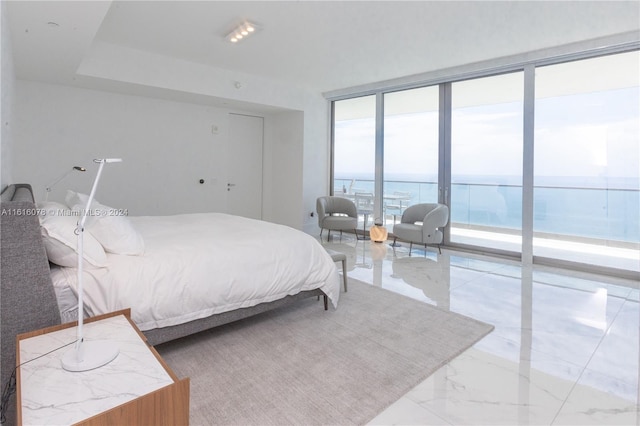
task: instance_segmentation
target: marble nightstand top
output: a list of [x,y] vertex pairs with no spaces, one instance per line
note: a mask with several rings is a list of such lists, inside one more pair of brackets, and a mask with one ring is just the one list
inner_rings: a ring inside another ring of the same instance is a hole
[[[119,347],[120,353],[112,362],[102,367],[84,372],[68,372],[61,367],[61,356],[75,346],[71,345],[21,366],[20,382],[22,409],[22,420],[24,425],[61,424],[72,424],[88,418],[166,386],[171,385],[174,381],[146,345],[124,315],[119,315],[83,325],[85,340],[109,340]],[[75,340],[76,336],[76,326],[19,341],[20,343],[20,362],[25,362]]]

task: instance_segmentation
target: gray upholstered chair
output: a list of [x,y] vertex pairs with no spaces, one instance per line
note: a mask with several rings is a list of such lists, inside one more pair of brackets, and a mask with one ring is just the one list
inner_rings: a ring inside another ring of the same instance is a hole
[[324,196],[317,199],[316,207],[318,218],[318,224],[321,230],[320,237],[322,237],[322,230],[328,229],[327,241],[329,241],[331,230],[339,230],[342,236],[342,231],[347,230],[356,230],[358,217],[358,213],[354,202],[346,198],[335,196]]
[[410,247],[409,254],[410,256],[413,243],[418,243],[426,246],[432,244],[436,244],[440,253],[441,253],[440,245],[443,240],[443,231],[440,229],[447,225],[449,218],[449,210],[447,206],[443,204],[433,203],[425,203],[409,206],[402,215],[400,223],[393,226],[394,242],[394,246],[397,239],[404,240],[410,242]]

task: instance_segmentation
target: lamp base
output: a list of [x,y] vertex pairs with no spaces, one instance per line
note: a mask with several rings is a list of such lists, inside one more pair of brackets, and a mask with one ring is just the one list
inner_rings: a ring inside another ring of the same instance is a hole
[[[74,348],[66,352],[61,359],[62,366],[66,371],[77,372],[85,371],[97,368],[107,364],[115,359],[119,353],[119,348],[112,342],[104,340],[98,340],[94,341],[83,341],[80,348]],[[82,360],[78,360],[78,350],[83,350],[83,355]]]

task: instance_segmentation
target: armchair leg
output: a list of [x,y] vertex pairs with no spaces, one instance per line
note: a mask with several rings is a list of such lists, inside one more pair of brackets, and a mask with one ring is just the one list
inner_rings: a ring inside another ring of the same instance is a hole
[[354,229],[354,232],[357,240],[366,240],[370,239],[366,236],[366,230],[363,230],[363,235],[362,237],[358,237],[358,230],[356,229]]
[[328,229],[327,240],[328,243],[330,239],[330,229]]
[[442,254],[441,249],[441,247],[439,243],[438,246],[439,254]]
[[342,269],[343,277],[344,291],[347,292],[347,276],[346,259],[343,259],[342,262]]
[[368,214],[364,214],[363,227],[363,240],[367,240],[368,239],[366,235],[366,226],[368,222]]
[[412,246],[413,243],[411,241],[410,244],[409,256],[411,256]]

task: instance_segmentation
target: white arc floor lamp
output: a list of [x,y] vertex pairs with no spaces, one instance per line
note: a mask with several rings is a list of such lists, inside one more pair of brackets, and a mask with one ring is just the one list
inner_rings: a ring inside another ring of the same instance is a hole
[[107,364],[117,357],[119,353],[119,349],[113,342],[105,340],[96,340],[84,341],[83,328],[84,301],[83,300],[83,239],[84,227],[96,190],[104,165],[108,163],[122,162],[122,159],[112,158],[108,159],[95,159],[94,162],[99,164],[99,168],[95,179],[86,205],[81,218],[78,222],[78,226],[75,231],[78,237],[78,262],[77,271],[78,293],[78,315],[77,338],[74,348],[66,352],[62,358],[62,367],[66,370],[74,372],[85,371],[97,368]]

